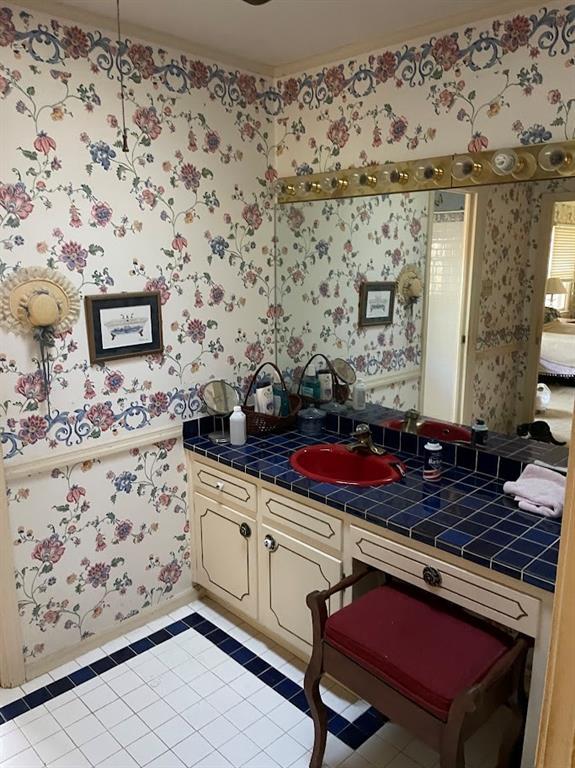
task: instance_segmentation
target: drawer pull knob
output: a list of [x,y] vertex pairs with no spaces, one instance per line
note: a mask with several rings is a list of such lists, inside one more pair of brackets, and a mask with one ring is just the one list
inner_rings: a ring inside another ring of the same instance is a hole
[[215,483],[215,486],[216,490],[221,491],[225,488],[224,487],[225,483],[224,482],[220,480]]
[[250,527],[247,523],[243,522],[240,526],[239,530],[242,537],[246,538],[246,539],[250,537],[252,532]]
[[423,570],[423,578],[426,583],[430,586],[435,587],[441,586],[442,582],[442,578],[439,571],[433,567],[429,566],[425,566]]
[[275,552],[279,546],[275,540],[272,535],[267,534],[264,539],[264,547],[270,552]]

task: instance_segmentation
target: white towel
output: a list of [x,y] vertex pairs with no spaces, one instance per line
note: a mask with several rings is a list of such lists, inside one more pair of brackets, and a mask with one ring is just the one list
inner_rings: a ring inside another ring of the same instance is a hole
[[505,493],[513,495],[522,510],[549,517],[557,518],[562,515],[565,493],[566,478],[562,474],[540,466],[529,464],[525,469],[517,481],[509,481],[504,484],[503,489]]

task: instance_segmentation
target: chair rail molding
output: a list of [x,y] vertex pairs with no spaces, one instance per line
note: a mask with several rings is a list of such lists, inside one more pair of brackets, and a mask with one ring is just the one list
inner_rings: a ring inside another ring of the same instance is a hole
[[135,430],[128,436],[119,436],[112,440],[107,440],[101,444],[84,446],[80,448],[55,451],[50,455],[43,458],[24,461],[11,461],[5,463],[5,476],[8,483],[27,477],[41,474],[63,465],[74,464],[90,460],[103,458],[121,453],[137,447],[141,447],[161,441],[180,438],[182,434],[182,425],[179,423],[173,426],[150,429]]

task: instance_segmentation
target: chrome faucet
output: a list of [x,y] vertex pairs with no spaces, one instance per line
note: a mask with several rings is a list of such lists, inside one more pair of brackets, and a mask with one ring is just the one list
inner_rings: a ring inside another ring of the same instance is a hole
[[351,452],[355,452],[370,453],[379,456],[383,456],[386,452],[384,448],[376,446],[373,442],[372,435],[368,424],[360,423],[352,434],[350,435],[357,441],[345,447]]
[[417,434],[418,426],[419,426],[418,421],[420,417],[420,413],[415,409],[413,408],[406,411],[405,415],[403,431],[408,433]]

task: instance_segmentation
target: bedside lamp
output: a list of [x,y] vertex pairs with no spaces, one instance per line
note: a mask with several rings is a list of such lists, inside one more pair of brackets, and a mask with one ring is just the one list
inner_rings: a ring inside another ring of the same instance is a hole
[[551,301],[553,305],[554,295],[557,294],[566,294],[567,290],[560,278],[554,277],[548,277],[546,281],[545,290],[546,295],[551,295]]

